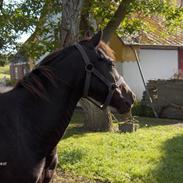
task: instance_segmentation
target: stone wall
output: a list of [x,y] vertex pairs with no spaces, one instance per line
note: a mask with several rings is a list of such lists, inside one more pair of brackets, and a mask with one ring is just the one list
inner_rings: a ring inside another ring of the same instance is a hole
[[[171,79],[173,80],[153,80],[149,81],[147,85],[149,89],[150,93],[155,105],[155,107],[160,117],[168,118],[183,119],[183,80]],[[149,100],[146,94],[146,92],[144,92],[142,103],[149,106]]]

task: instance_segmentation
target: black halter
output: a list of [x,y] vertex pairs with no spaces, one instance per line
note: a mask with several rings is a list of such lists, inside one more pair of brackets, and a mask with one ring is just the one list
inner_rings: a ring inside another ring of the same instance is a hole
[[[75,46],[81,54],[84,61],[86,65],[85,66],[86,75],[84,89],[83,97],[86,98],[93,103],[98,107],[103,110],[104,109],[109,105],[114,92],[120,85],[124,83],[124,80],[122,76],[121,75],[117,82],[111,84],[111,82],[104,77],[98,70],[96,70],[92,63],[90,61],[84,49],[80,44],[76,43]],[[100,105],[94,100],[92,98],[88,97],[88,95],[90,84],[92,74],[96,76],[99,79],[107,86],[108,90],[108,94],[106,98],[104,103]]]

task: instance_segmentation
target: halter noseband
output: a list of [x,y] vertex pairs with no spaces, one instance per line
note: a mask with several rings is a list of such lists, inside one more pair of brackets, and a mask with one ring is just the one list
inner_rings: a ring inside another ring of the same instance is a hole
[[[121,75],[117,82],[111,84],[111,82],[104,77],[99,71],[95,69],[94,65],[90,62],[89,58],[84,49],[80,44],[76,43],[74,46],[77,48],[81,55],[86,65],[85,66],[86,76],[85,80],[84,89],[83,97],[86,98],[93,103],[98,107],[103,110],[104,109],[109,105],[114,92],[120,85],[124,83],[124,80]],[[104,103],[100,105],[96,102],[92,98],[88,97],[88,95],[90,84],[92,74],[96,76],[99,79],[107,86],[108,90],[108,94],[106,98]]]

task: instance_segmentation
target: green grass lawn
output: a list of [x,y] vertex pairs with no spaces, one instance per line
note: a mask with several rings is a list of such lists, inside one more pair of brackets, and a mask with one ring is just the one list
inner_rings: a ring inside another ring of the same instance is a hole
[[5,75],[6,78],[10,78],[9,67],[9,65],[7,65],[3,67],[0,67],[0,79],[2,79]]
[[96,179],[103,182],[126,183],[183,183],[183,128],[178,125],[168,125],[170,122],[175,123],[178,121],[170,120],[158,120],[151,118],[139,118],[141,127],[137,132],[131,133],[110,133],[106,132],[100,133],[88,133],[83,130],[82,125],[82,119],[81,114],[76,113],[74,116],[65,136],[59,144],[58,148],[59,154],[59,168],[72,173],[77,176],[83,176],[92,179]]

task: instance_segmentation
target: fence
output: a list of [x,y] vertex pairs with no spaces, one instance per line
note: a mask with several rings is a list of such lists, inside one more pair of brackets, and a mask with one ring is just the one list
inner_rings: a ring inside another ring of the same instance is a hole
[[[148,82],[147,87],[149,88],[150,94],[154,102],[156,111],[157,111],[160,117],[169,118],[179,119],[183,119],[183,80],[173,79],[171,80],[152,80]],[[142,104],[150,106],[149,105],[149,100],[145,91],[143,96],[142,103]]]

